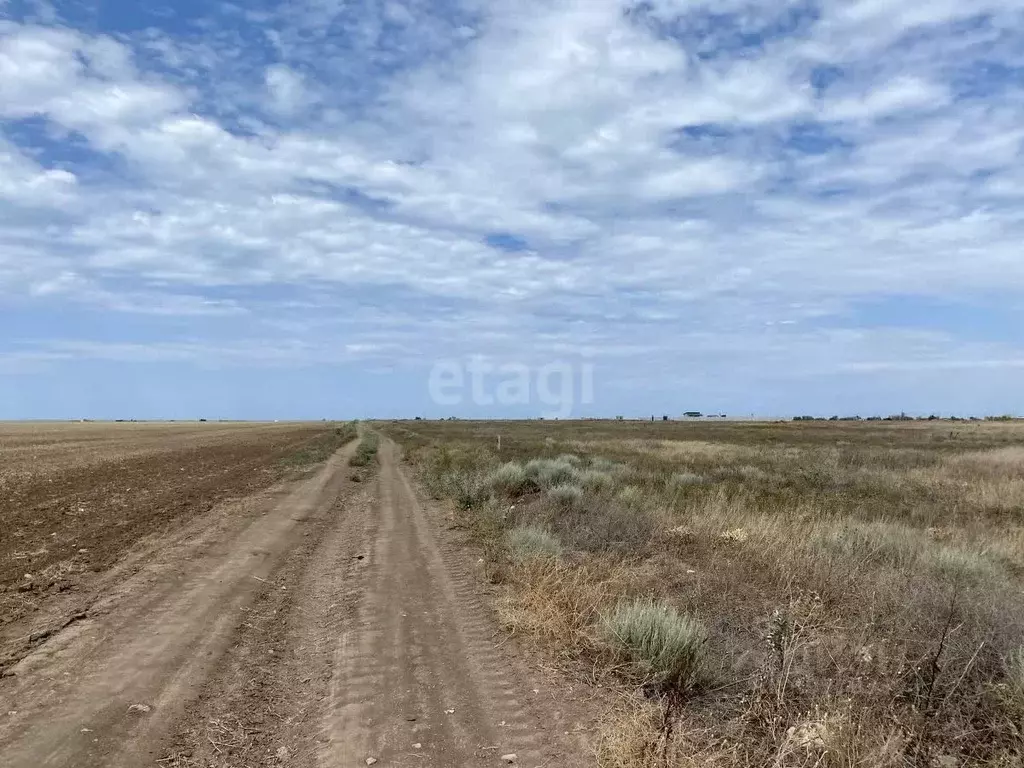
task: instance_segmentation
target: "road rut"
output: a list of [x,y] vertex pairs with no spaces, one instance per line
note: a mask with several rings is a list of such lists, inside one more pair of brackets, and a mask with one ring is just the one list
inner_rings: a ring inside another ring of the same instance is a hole
[[14,768],[44,766],[316,766],[359,766],[371,758],[380,766],[476,767],[500,764],[511,753],[519,766],[576,766],[586,762],[567,732],[577,727],[570,713],[558,706],[550,683],[533,672],[496,629],[467,555],[434,507],[421,500],[400,464],[396,445],[382,439],[377,473],[352,483],[347,464],[353,445],[334,455],[317,473],[288,486],[219,507],[144,551],[128,554],[135,569],[77,620],[45,641],[0,680],[0,764]]
[[562,714],[542,704],[541,689],[528,681],[528,672],[502,644],[485,605],[479,601],[465,555],[446,540],[436,515],[429,515],[396,460],[395,444],[388,442],[381,444],[379,487],[376,506],[379,526],[361,576],[354,607],[341,633],[334,660],[326,727],[327,742],[318,759],[321,766],[356,765],[360,759],[373,758],[386,765],[483,766],[500,764],[502,756],[515,754],[518,765],[572,765],[571,748],[562,742]]
[[267,505],[263,514],[247,519],[229,504],[196,522],[182,536],[169,538],[163,547],[152,547],[149,563],[94,604],[83,619],[68,626],[14,666],[0,683],[0,755],[5,766],[139,766],[154,762],[154,747],[172,728],[194,690],[226,648],[259,584],[300,538],[297,531],[304,517],[331,504],[337,493],[350,448],[333,456],[316,474],[267,498],[251,499],[250,503]]

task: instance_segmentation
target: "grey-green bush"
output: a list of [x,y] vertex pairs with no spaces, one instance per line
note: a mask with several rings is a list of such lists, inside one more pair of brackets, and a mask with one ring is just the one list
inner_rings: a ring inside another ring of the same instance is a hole
[[644,495],[641,489],[634,486],[626,486],[620,490],[617,496],[618,501],[625,506],[632,509],[638,508],[644,504]]
[[667,485],[670,490],[681,490],[690,487],[703,485],[707,482],[706,478],[701,475],[690,472],[676,472],[669,479]]
[[579,472],[578,479],[581,486],[590,491],[597,493],[609,492],[615,487],[616,483],[615,478],[607,472],[590,468]]
[[564,509],[568,509],[579,506],[582,503],[584,495],[582,489],[574,485],[566,483],[554,486],[548,489],[547,494],[547,498],[554,504],[560,508]]
[[708,634],[701,622],[689,615],[649,599],[637,599],[629,601],[622,601],[612,610],[601,615],[598,628],[602,637],[619,655],[630,662],[646,677],[666,686],[677,688],[688,688],[698,680],[704,656]]
[[505,541],[511,555],[515,560],[524,560],[541,557],[558,557],[562,551],[562,547],[557,537],[541,527],[530,525],[515,527],[505,534]]
[[511,496],[521,495],[531,488],[532,482],[523,466],[515,462],[508,462],[494,469],[486,478],[483,484],[494,492]]
[[549,488],[556,485],[567,483],[576,483],[578,478],[578,471],[572,463],[558,459],[531,459],[525,466],[526,475],[541,488]]

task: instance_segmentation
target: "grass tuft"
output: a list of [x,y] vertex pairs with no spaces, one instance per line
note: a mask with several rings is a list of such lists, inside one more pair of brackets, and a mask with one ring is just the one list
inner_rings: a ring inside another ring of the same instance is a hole
[[690,472],[676,472],[670,476],[667,485],[670,490],[679,490],[690,487],[703,485],[708,481],[704,476]]
[[603,639],[621,656],[636,666],[645,677],[671,688],[686,689],[698,680],[708,636],[706,629],[698,620],[669,606],[644,598],[619,602],[613,610],[602,614],[598,627]]
[[562,554],[562,547],[557,537],[539,526],[526,525],[514,528],[507,532],[505,536],[506,544],[514,560],[522,561],[540,557],[557,558]]
[[547,498],[560,509],[571,509],[581,507],[584,496],[583,490],[577,486],[566,483],[554,486],[548,489],[547,494]]
[[617,482],[610,472],[590,468],[579,472],[578,479],[580,485],[587,490],[596,493],[607,493],[613,490],[616,486]]
[[1006,680],[1011,699],[1023,719],[1024,717],[1024,645],[1018,647],[1009,654],[1006,660]]
[[561,459],[531,459],[525,466],[525,470],[529,478],[534,481],[542,488],[549,488],[556,485],[578,482],[578,470],[574,463]]
[[555,461],[568,464],[574,467],[579,467],[583,464],[583,460],[578,455],[570,453],[566,453],[558,456]]
[[626,507],[631,509],[635,509],[643,506],[646,502],[646,497],[642,489],[635,486],[626,486],[620,490],[617,496],[618,501]]
[[349,461],[350,466],[360,467],[367,466],[376,459],[379,443],[379,439],[376,433],[370,432],[366,432],[363,436],[354,454]]
[[515,462],[508,462],[498,467],[486,476],[482,484],[493,492],[512,497],[520,496],[532,488],[534,484],[523,466]]

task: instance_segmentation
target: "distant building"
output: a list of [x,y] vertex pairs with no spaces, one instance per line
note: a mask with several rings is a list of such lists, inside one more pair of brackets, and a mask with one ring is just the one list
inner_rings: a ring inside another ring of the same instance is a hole
[[684,417],[693,418],[698,418],[702,417],[702,413],[698,411],[688,411],[683,413]]

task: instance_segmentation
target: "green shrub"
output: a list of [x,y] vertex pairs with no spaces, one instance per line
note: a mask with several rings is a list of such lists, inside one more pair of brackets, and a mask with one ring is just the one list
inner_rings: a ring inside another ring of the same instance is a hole
[[363,435],[361,440],[349,462],[350,465],[360,467],[369,465],[376,457],[378,449],[379,439],[376,433],[368,432]]
[[707,483],[707,479],[703,476],[692,472],[676,472],[668,480],[667,485],[670,490],[679,490],[690,487],[703,485]]
[[609,492],[616,486],[616,480],[609,472],[589,468],[578,473],[578,480],[581,486],[588,490],[595,492]]
[[508,462],[493,470],[485,479],[483,484],[494,492],[510,496],[522,495],[533,487],[533,482],[527,474],[526,469],[521,465],[515,462]]
[[556,485],[567,483],[578,483],[578,470],[572,463],[559,459],[531,459],[525,466],[526,475],[541,488],[549,488]]
[[626,507],[632,509],[638,508],[643,506],[645,498],[642,490],[635,486],[626,486],[620,490],[617,496],[618,501]]
[[701,668],[708,634],[703,625],[695,618],[649,599],[637,599],[630,601],[622,601],[612,610],[601,615],[598,627],[602,638],[623,658],[634,665],[644,676],[666,686],[685,689],[697,681]]
[[514,528],[506,533],[505,542],[513,558],[517,560],[525,560],[542,557],[549,557],[556,558],[562,553],[562,547],[557,537],[539,526],[527,525]]
[[582,503],[584,495],[582,489],[574,485],[568,484],[559,484],[548,489],[547,494],[548,499],[554,504],[560,508],[565,509],[570,509],[578,506]]

